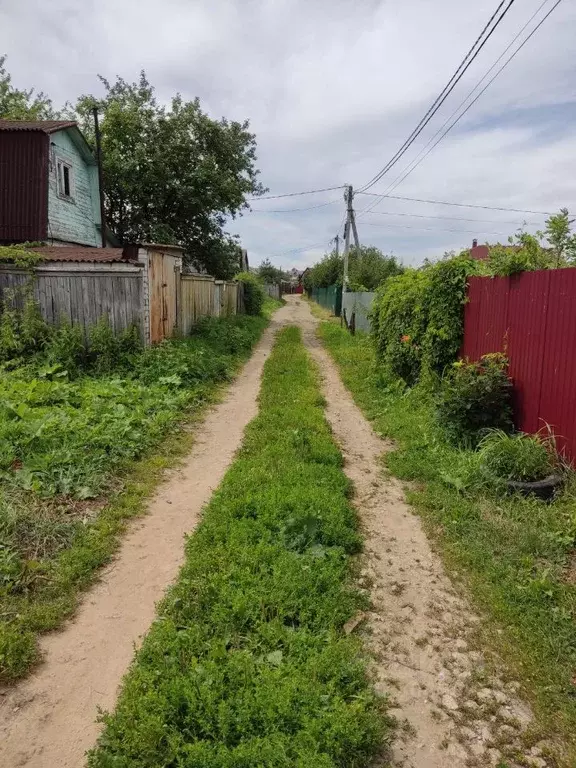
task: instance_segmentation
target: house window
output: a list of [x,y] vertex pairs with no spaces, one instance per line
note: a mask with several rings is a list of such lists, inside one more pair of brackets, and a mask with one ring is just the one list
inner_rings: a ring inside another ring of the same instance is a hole
[[71,165],[60,159],[57,159],[57,176],[58,192],[59,196],[68,199],[73,199],[73,169]]

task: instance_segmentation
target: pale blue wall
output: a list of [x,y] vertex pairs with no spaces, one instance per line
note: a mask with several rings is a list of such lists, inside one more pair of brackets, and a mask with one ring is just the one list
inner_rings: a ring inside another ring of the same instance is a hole
[[[88,164],[70,137],[69,131],[63,130],[50,135],[51,144],[49,178],[48,213],[48,239],[94,246],[101,246],[99,205],[97,167]],[[73,199],[63,199],[58,194],[56,157],[60,157],[73,166]]]

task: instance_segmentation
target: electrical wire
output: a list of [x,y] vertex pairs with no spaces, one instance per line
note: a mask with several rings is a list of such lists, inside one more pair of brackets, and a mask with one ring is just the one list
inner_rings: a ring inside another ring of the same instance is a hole
[[[434,149],[479,99],[500,74],[515,57],[563,0],[557,0],[547,13],[530,33],[506,60],[484,87],[430,147],[426,150],[430,143],[425,146],[421,152],[395,181],[381,195],[382,199],[386,197],[393,197],[387,193],[397,188]],[[465,102],[507,51],[534,17],[541,9],[545,3],[543,3],[500,57],[463,101],[457,111],[462,107]],[[522,211],[529,213],[540,213],[542,212]],[[370,207],[361,212],[368,212]],[[429,141],[433,141],[438,133]]]
[[460,64],[426,113],[404,143],[384,167],[366,184],[361,187],[362,192],[369,189],[381,179],[402,157],[434,116],[462,78],[506,15],[516,0],[508,0],[508,4],[494,23],[489,32],[485,34],[506,1],[502,0]]
[[302,247],[272,254],[269,254],[273,257],[279,257],[290,254],[302,252],[325,244],[325,240],[319,242]]
[[535,215],[542,215],[547,216],[552,215],[551,212],[512,208],[508,207],[500,207],[472,204],[468,204],[428,199],[415,198],[411,197],[388,194],[380,193],[363,192],[358,194],[362,194],[381,198],[385,197],[389,199],[396,199],[406,201],[417,202],[431,204],[480,209],[532,214]]
[[[387,224],[380,224],[365,221],[362,225],[389,228],[396,228],[416,230],[420,231],[439,232],[448,232],[472,234],[478,235],[478,230],[469,230],[453,229],[437,228],[413,227],[405,225]],[[504,237],[508,237],[509,233],[493,232],[488,232],[482,231],[482,234],[491,235],[495,235]]]
[[340,202],[340,200],[335,200],[327,202],[321,204],[302,208],[285,209],[275,210],[257,210],[251,209],[250,213],[260,213],[267,214],[269,213],[276,214],[298,212],[313,210],[328,206]]
[[247,198],[246,202],[258,201],[260,200],[275,199],[298,196],[312,194],[339,189],[343,189],[345,185],[340,185],[319,189],[281,194],[277,195],[259,196],[260,197]]
[[478,223],[523,225],[524,224],[536,224],[536,222],[527,222],[515,220],[483,220],[474,218],[443,216],[429,215],[399,212],[394,212],[370,210],[371,214],[376,215],[397,216],[418,218],[446,220],[471,222]]

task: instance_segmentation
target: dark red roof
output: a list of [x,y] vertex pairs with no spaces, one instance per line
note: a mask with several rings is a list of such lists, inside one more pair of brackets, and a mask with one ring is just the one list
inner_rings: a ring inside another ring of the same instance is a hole
[[76,121],[66,121],[52,120],[38,121],[0,120],[0,130],[9,131],[38,131],[50,134],[60,130],[72,127],[77,127]]
[[44,260],[51,261],[106,263],[119,262],[135,263],[135,260],[128,257],[124,252],[122,248],[101,248],[77,246],[43,246],[29,249],[40,254],[41,254]]

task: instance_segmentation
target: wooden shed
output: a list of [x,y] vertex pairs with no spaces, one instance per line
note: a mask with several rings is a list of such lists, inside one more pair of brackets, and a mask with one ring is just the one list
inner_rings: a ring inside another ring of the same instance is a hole
[[53,325],[65,319],[88,328],[106,315],[113,329],[118,333],[134,323],[140,328],[143,340],[147,345],[173,336],[178,324],[182,249],[174,246],[145,244],[123,248],[93,248],[77,246],[49,246],[32,249],[42,255],[42,261],[29,272],[9,263],[0,264],[0,301],[8,288],[12,291],[16,305],[22,305],[24,301],[24,288],[30,285],[43,317]]

